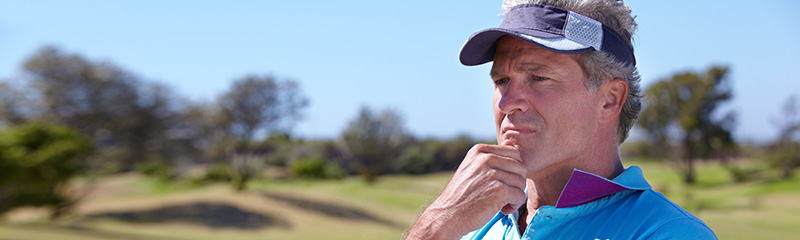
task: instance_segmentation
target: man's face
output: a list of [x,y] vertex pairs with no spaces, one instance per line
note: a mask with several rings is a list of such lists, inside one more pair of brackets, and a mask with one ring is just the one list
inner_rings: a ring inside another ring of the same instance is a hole
[[598,125],[598,109],[600,100],[596,93],[589,90],[584,83],[585,76],[574,55],[569,55],[554,53],[514,37],[506,36],[499,39],[491,72],[495,87],[494,99],[493,103],[498,143],[510,140],[520,151],[523,160],[528,167],[529,176],[550,167],[564,166],[569,167],[571,162],[589,157],[590,139],[594,138]]

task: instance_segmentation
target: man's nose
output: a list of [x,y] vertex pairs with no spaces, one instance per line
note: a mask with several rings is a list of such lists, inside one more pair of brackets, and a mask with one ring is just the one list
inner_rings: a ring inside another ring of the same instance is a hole
[[510,80],[509,81],[506,86],[503,90],[500,101],[498,102],[498,106],[499,110],[505,114],[511,114],[515,112],[524,112],[528,110],[529,105],[527,100],[524,94],[524,85],[520,81]]

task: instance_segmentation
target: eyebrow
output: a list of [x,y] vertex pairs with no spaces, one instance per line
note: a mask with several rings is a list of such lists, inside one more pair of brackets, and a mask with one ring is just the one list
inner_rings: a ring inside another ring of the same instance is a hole
[[[540,64],[532,63],[521,63],[514,67],[516,71],[528,73],[553,73],[552,69],[548,66]],[[500,73],[502,72],[493,69],[491,70],[490,71],[490,77],[494,78],[504,74]]]

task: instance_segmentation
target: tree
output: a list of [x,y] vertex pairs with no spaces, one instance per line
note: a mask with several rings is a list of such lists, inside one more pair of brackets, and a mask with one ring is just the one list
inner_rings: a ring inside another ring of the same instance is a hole
[[731,134],[735,120],[734,112],[729,112],[719,119],[715,113],[720,105],[728,101],[733,97],[727,67],[711,67],[705,74],[689,72],[675,75],[669,79],[661,80],[647,89],[646,106],[639,119],[639,124],[645,131],[655,147],[659,148],[658,153],[665,154],[670,151],[669,146],[674,142],[678,142],[683,151],[678,166],[683,173],[685,182],[690,184],[695,182],[694,167],[694,161],[698,158],[706,158],[723,151],[735,148],[735,143]]
[[461,135],[451,139],[442,140],[434,139],[427,139],[420,141],[412,141],[409,146],[405,147],[402,153],[394,163],[396,169],[401,173],[418,174],[442,171],[453,171],[457,169],[469,150],[476,142],[466,135]]
[[377,175],[381,174],[386,170],[388,163],[398,157],[403,147],[410,138],[404,127],[403,120],[400,114],[394,110],[388,109],[376,114],[367,107],[362,107],[357,117],[350,122],[342,135],[341,141],[350,156],[351,164],[360,174],[366,182],[370,183],[376,180]]
[[94,144],[89,137],[78,133],[70,128],[39,122],[29,122],[8,129],[0,133],[0,214],[15,207],[24,206],[49,206],[54,207],[53,217],[57,217],[76,201],[67,194],[67,181],[85,168],[85,159],[94,149]]
[[37,119],[66,125],[82,133],[94,137],[105,156],[100,161],[107,164],[103,159],[114,159],[112,165],[117,165],[124,170],[131,170],[137,158],[133,154],[142,153],[142,149],[134,149],[141,139],[131,139],[134,135],[132,129],[135,124],[136,105],[138,98],[136,87],[139,83],[139,79],[109,62],[93,62],[80,55],[67,53],[53,46],[44,46],[24,62],[24,68],[28,82],[38,93],[38,100],[43,109]]
[[39,91],[43,105],[46,109],[43,117],[48,120],[65,124],[85,134],[95,137],[102,145],[121,141],[119,134],[124,134],[120,130],[132,125],[128,120],[135,110],[134,106],[138,100],[135,86],[139,85],[139,80],[134,76],[108,62],[92,62],[77,54],[68,54],[50,45],[42,48],[24,63],[24,68],[29,78],[31,85]]
[[231,165],[233,169],[233,187],[236,191],[240,192],[246,189],[247,182],[253,178],[257,177],[264,165],[265,161],[264,156],[253,154],[236,154],[231,157]]
[[47,46],[42,48],[24,62],[26,78],[37,94],[42,111],[36,118],[68,126],[96,139],[100,150],[97,164],[111,165],[114,170],[130,171],[139,163],[153,161],[171,165],[175,159],[196,155],[197,150],[190,142],[200,138],[186,120],[185,108],[168,87],[161,84],[145,82],[135,75],[109,62],[92,61],[78,54],[67,53],[55,47]]
[[779,167],[782,171],[782,177],[787,179],[792,177],[792,172],[796,167],[800,166],[800,145],[797,141],[800,136],[800,106],[796,96],[790,96],[787,100],[782,109],[783,117],[779,119],[774,120],[775,124],[779,129],[779,136],[773,145],[774,151],[770,154],[770,158],[773,164]]
[[260,76],[250,75],[234,81],[231,90],[218,99],[218,114],[217,122],[225,134],[215,136],[218,140],[215,147],[219,155],[229,160],[234,170],[234,188],[238,191],[244,190],[248,181],[256,176],[261,170],[264,165],[269,150],[257,149],[253,141],[254,136],[260,131],[268,135],[280,132],[286,133],[302,116],[301,112],[308,104],[308,100],[301,94],[298,83],[292,80],[279,81],[271,76]]
[[8,83],[0,82],[0,126],[9,125],[14,125],[19,124],[25,121],[25,104],[27,101],[25,94]]
[[278,81],[273,76],[260,76],[250,75],[235,81],[230,91],[219,98],[219,104],[222,123],[228,133],[245,143],[250,143],[258,130],[264,131],[268,135],[275,132],[288,131],[301,117],[301,110],[308,105],[308,100],[301,94],[298,83],[292,80]]
[[[202,157],[200,148],[208,139],[209,122],[197,121],[198,109],[193,105],[182,99],[177,98],[173,91],[167,86],[156,83],[145,83],[138,87],[137,100],[135,111],[131,117],[132,124],[129,138],[131,139],[130,148],[138,151],[130,153],[134,159],[139,159],[139,163],[147,163],[164,166],[171,169],[182,163],[185,165],[190,162],[194,162]],[[166,175],[174,175],[176,172],[170,172]]]
[[455,171],[459,166],[465,157],[467,153],[477,142],[468,136],[466,135],[460,135],[455,138],[443,142],[442,146],[435,156],[435,164],[434,171]]

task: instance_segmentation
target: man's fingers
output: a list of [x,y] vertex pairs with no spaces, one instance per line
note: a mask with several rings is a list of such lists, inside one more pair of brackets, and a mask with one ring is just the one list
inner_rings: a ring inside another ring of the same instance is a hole
[[517,161],[522,162],[520,153],[518,149],[514,146],[504,145],[494,145],[482,144],[478,144],[474,146],[475,150],[479,153],[485,153],[494,154],[502,156],[511,158]]
[[504,214],[509,214],[517,210],[527,201],[527,197],[524,192],[523,190],[511,189],[513,190],[510,190],[507,196],[507,201],[506,199],[507,204],[502,207],[501,210]]
[[523,184],[527,173],[527,166],[521,161],[519,151],[513,146],[490,145],[484,144],[476,144],[465,159],[466,164],[462,165],[462,167],[469,168],[477,167],[478,169],[482,168],[486,170],[478,170],[481,171],[486,171],[490,169],[507,172],[518,176],[514,178],[521,179]]
[[501,169],[493,169],[489,171],[495,176],[492,176],[493,179],[496,179],[505,185],[519,189],[524,191],[526,184],[526,178],[521,175],[517,173],[511,172],[506,171]]
[[502,213],[507,215],[512,213],[518,210],[521,205],[517,205],[507,204],[501,210]]
[[503,171],[517,175],[520,179],[524,179],[527,174],[527,167],[523,163],[518,160],[508,157],[496,155],[492,155],[488,154],[486,161],[489,168]]
[[495,169],[491,169],[488,176],[492,182],[489,186],[487,194],[493,197],[493,201],[496,205],[497,209],[501,210],[505,214],[512,212],[519,208],[528,199],[524,192],[525,188],[525,178],[517,174]]

